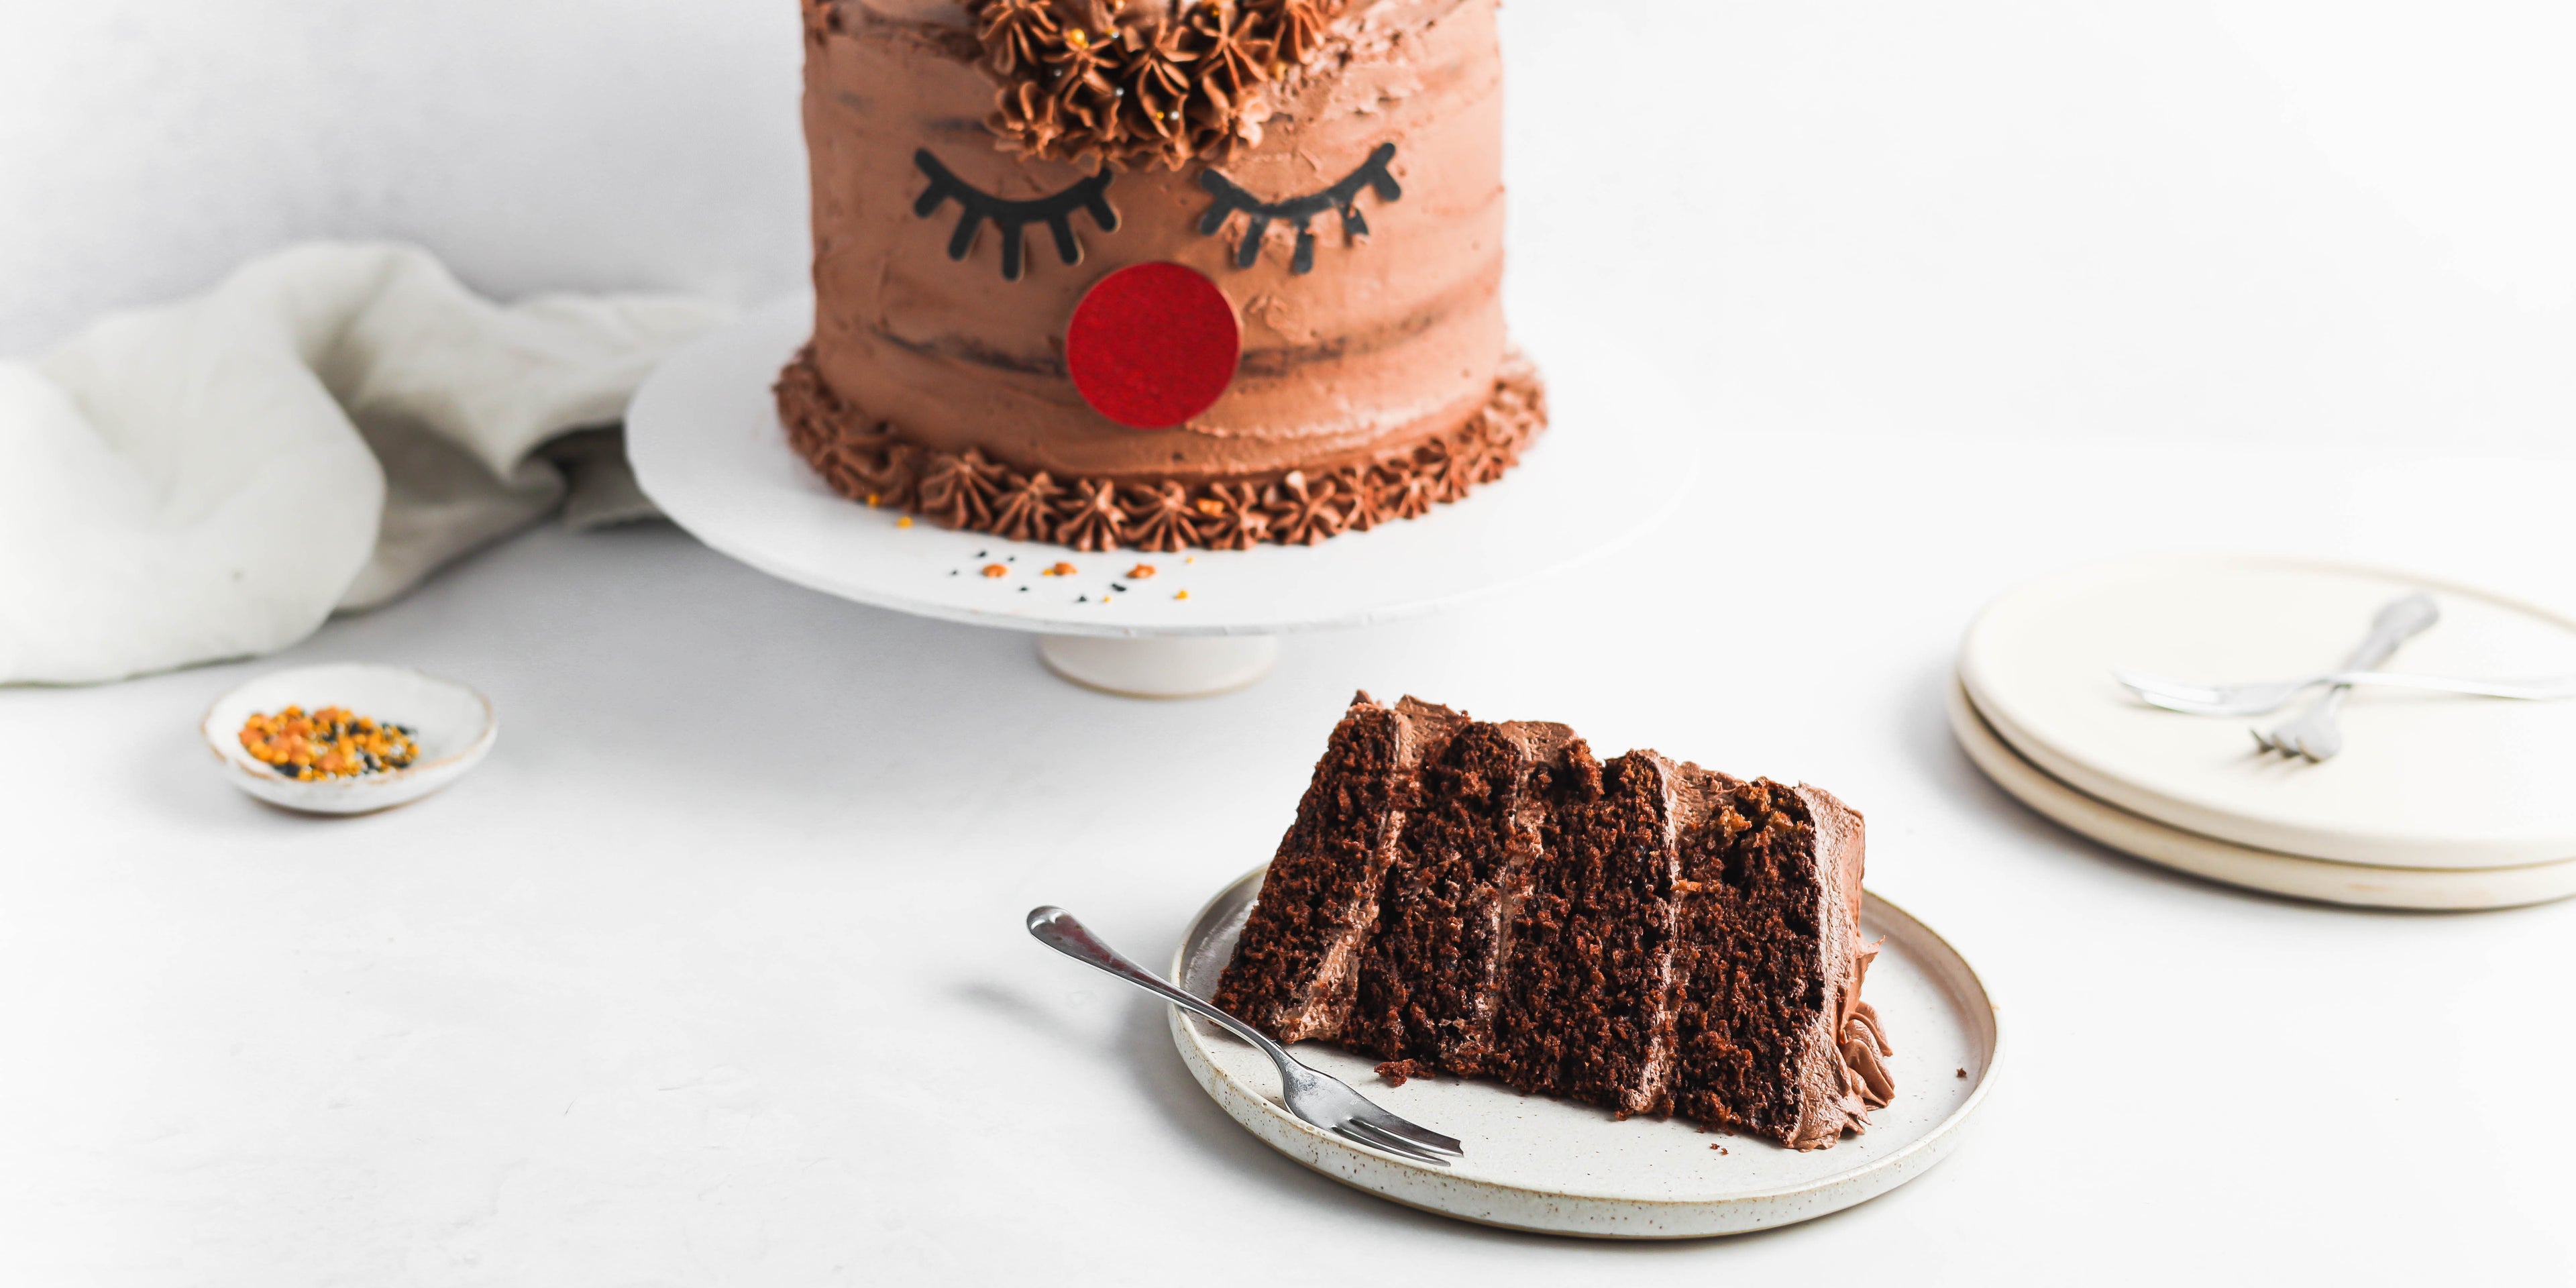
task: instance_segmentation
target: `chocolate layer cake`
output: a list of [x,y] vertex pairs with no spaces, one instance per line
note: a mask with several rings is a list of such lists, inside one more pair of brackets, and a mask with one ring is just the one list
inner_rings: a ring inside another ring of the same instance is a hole
[[1361,693],[1335,731],[1218,987],[1217,1003],[1285,1041],[1320,1038],[1380,1058],[1387,1076],[1491,1076],[1519,1090],[1600,1105],[1620,1116],[1673,1114],[1802,1149],[1828,1148],[1890,1099],[1889,1048],[1860,989],[1874,950],[1859,935],[1863,838],[1861,817],[1820,789],[1737,779],[1643,750],[1602,763],[1563,725],[1484,722],[1408,698],[1389,708]]
[[804,128],[810,156],[815,332],[776,388],[791,443],[838,492],[868,504],[911,508],[944,525],[1091,549],[1305,544],[1424,512],[1504,473],[1547,419],[1537,374],[1509,351],[1502,309],[1501,63],[1492,0],[800,0],[805,30]]

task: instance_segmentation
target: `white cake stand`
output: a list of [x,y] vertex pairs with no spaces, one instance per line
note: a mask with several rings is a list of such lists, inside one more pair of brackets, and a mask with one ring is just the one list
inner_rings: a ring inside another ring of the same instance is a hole
[[1604,555],[1641,534],[1679,501],[1697,468],[1697,438],[1668,383],[1596,338],[1549,344],[1544,354],[1554,423],[1510,475],[1428,515],[1307,546],[1158,554],[1127,550],[1091,553],[946,529],[838,497],[787,444],[770,388],[811,327],[812,299],[803,295],[763,309],[672,354],[650,376],[628,410],[628,449],[641,487],[670,518],[712,548],[767,573],[835,596],[916,615],[1035,633],[1044,664],[1071,682],[1131,697],[1188,697],[1224,692],[1254,683],[1274,666],[1281,633],[1382,622],[1438,610],[1580,560]]

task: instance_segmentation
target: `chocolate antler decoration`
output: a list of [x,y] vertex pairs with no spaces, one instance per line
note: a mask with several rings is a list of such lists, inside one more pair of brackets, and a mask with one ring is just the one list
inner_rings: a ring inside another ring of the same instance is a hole
[[1120,219],[1103,195],[1114,174],[1105,167],[1092,176],[1047,197],[1030,200],[1009,200],[991,196],[961,181],[927,150],[916,150],[915,163],[931,180],[928,187],[914,205],[916,215],[927,219],[944,201],[954,199],[963,210],[947,248],[948,257],[959,262],[967,257],[980,224],[990,219],[1002,233],[1002,277],[1015,282],[1022,276],[1023,230],[1029,223],[1044,222],[1051,232],[1057,252],[1064,265],[1078,264],[1084,256],[1069,219],[1076,210],[1086,210],[1103,233],[1117,231]]
[[1402,189],[1387,168],[1396,153],[1395,143],[1381,143],[1364,163],[1340,181],[1321,192],[1276,203],[1264,203],[1212,168],[1201,173],[1199,184],[1217,199],[1198,222],[1201,235],[1216,235],[1234,212],[1241,211],[1250,217],[1234,258],[1238,268],[1248,268],[1258,261],[1261,242],[1269,224],[1276,219],[1292,221],[1298,236],[1291,266],[1292,273],[1305,274],[1313,269],[1314,243],[1311,220],[1328,210],[1337,209],[1346,237],[1366,236],[1369,227],[1354,201],[1363,187],[1373,189],[1383,202],[1400,200]]

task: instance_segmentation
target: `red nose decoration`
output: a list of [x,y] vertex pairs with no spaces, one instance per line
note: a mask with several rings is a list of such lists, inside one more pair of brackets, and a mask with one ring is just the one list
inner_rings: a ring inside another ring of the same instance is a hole
[[1066,359],[1072,382],[1085,401],[1104,417],[1135,430],[1159,430],[1179,425],[1209,408],[1232,382],[1240,354],[1240,329],[1231,305],[1212,280],[1179,263],[1158,262],[1132,265],[1110,274],[1092,287],[1075,307],[1066,335]]

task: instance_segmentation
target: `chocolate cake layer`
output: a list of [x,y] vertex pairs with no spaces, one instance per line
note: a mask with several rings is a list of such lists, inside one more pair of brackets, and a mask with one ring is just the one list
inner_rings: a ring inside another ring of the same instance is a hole
[[1618,757],[1603,767],[1601,796],[1564,809],[1522,915],[1524,927],[1509,967],[1507,998],[1497,1025],[1500,1077],[1520,1089],[1601,1104],[1621,1115],[1660,1111],[1668,1105],[1671,1046],[1669,1000],[1682,837],[1707,809],[1706,792],[1682,767],[1649,750]]
[[1374,937],[1361,970],[1358,1008],[1339,1037],[1342,1045],[1403,1064],[1415,1072],[1479,1073],[1488,1055],[1520,905],[1527,896],[1552,801],[1575,782],[1568,763],[1590,756],[1569,728],[1553,723],[1467,724],[1420,776],[1421,804],[1409,813],[1401,833],[1397,859],[1385,882]]
[[1407,699],[1389,709],[1362,692],[1336,727],[1221,979],[1214,1003],[1283,1042],[1338,1036],[1356,1001],[1361,959],[1378,918],[1380,888],[1397,852],[1408,809],[1418,800],[1422,764],[1438,756],[1466,718],[1447,709]]
[[[1794,1148],[1819,1148],[1866,1121],[1866,1108],[1888,1103],[1883,1040],[1858,992],[1871,949],[1861,945],[1857,928],[1863,851],[1860,817],[1824,791],[1761,781],[1733,785],[1712,817],[1690,838],[1682,887],[1681,942],[1676,961],[1674,1110],[1699,1121],[1762,1135]],[[1858,1021],[1860,1048],[1847,1062],[1842,1033]]]

